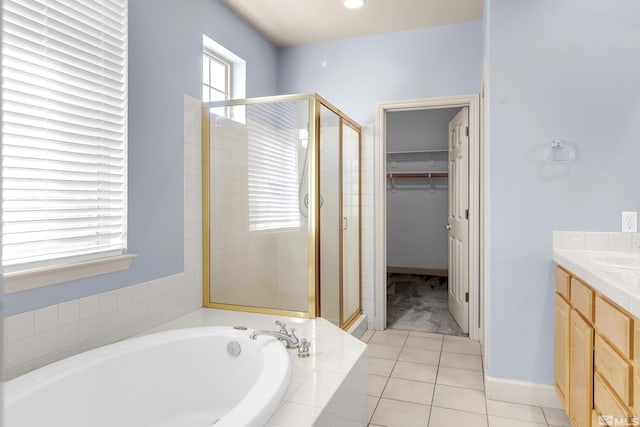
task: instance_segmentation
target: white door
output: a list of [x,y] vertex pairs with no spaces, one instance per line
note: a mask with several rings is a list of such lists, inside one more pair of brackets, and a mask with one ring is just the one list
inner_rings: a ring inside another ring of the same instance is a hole
[[448,260],[448,306],[450,312],[465,334],[469,332],[468,300],[469,283],[468,276],[468,248],[469,170],[469,140],[468,131],[469,127],[468,108],[464,107],[449,123],[449,203],[447,228],[449,233],[448,242],[449,255]]

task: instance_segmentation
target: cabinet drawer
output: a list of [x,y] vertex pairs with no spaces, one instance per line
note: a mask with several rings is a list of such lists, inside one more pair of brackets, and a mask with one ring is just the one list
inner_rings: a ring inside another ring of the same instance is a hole
[[631,317],[598,295],[596,298],[595,309],[595,320],[596,328],[600,331],[603,336],[606,336],[608,341],[613,344],[622,355],[627,358],[631,358],[631,345],[632,323]]
[[594,406],[597,411],[604,416],[613,417],[618,420],[627,420],[631,415],[630,411],[617,399],[609,388],[602,380],[599,374],[595,372],[594,379]]
[[593,322],[593,311],[594,291],[592,290],[576,278],[571,278],[570,285],[571,283],[570,292],[570,299],[572,306],[582,314],[588,321]]
[[623,358],[597,333],[595,338],[594,361],[594,365],[597,372],[607,381],[611,388],[622,401],[626,405],[632,405],[633,403],[631,399],[632,395],[631,390],[632,370],[630,364]]
[[555,275],[556,291],[566,299],[569,300],[570,284],[570,276],[568,272],[557,266],[556,265]]

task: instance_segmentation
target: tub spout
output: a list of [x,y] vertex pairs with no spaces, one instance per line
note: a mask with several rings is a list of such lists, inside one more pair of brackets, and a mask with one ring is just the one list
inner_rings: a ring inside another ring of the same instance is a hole
[[280,332],[270,331],[265,331],[259,330],[255,331],[250,334],[250,339],[255,340],[257,336],[263,335],[275,337],[282,341],[286,343],[286,348],[296,348],[300,346],[298,338],[294,335],[294,329],[292,329],[290,334],[285,334]]

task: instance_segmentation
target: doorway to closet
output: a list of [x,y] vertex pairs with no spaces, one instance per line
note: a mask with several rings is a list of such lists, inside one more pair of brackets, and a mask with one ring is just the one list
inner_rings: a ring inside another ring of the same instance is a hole
[[455,319],[453,313],[462,312],[454,298],[453,307],[449,308],[449,296],[453,278],[449,274],[450,250],[455,251],[461,239],[455,239],[450,243],[452,231],[450,210],[457,206],[450,196],[457,197],[456,187],[466,189],[469,185],[455,187],[454,172],[461,167],[454,154],[450,165],[449,152],[456,142],[456,121],[468,121],[468,108],[438,108],[388,112],[386,118],[386,142],[387,258],[387,328],[463,336],[469,332],[464,314]]
[[478,271],[479,237],[479,141],[478,96],[471,95],[441,98],[380,103],[378,111],[377,171],[378,175],[377,231],[376,312],[376,329],[390,328],[466,336],[476,340],[481,336],[480,313],[481,291]]

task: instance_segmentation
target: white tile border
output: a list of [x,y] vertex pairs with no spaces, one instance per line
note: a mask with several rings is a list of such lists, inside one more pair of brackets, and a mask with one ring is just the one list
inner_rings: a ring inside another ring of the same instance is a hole
[[557,409],[564,409],[556,393],[554,386],[492,377],[485,375],[485,386],[486,398],[493,400]]

